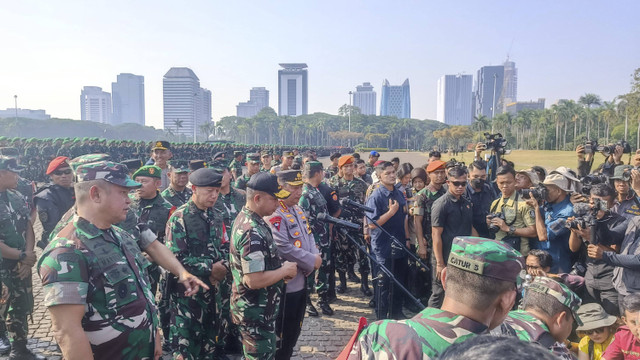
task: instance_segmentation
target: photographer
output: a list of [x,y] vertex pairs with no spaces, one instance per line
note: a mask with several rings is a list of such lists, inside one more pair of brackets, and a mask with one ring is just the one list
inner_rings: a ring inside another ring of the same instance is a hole
[[640,202],[638,201],[637,194],[640,193],[640,179],[632,182],[633,176],[633,168],[629,165],[620,165],[615,168],[614,176],[610,178],[613,181],[617,195],[612,211],[629,219],[634,217],[640,215]]
[[529,237],[536,237],[535,214],[534,209],[525,202],[516,190],[515,170],[510,167],[499,167],[496,173],[496,182],[502,195],[499,199],[494,200],[490,208],[490,212],[486,219],[486,223],[490,231],[495,233],[495,239],[506,243],[526,257],[529,251]]
[[576,151],[578,158],[578,172],[581,177],[586,176],[590,172],[593,162],[595,152],[601,152],[606,158],[605,162],[599,166],[594,172],[602,173],[608,176],[612,176],[614,172],[614,168],[625,163],[621,160],[624,153],[630,153],[631,150],[628,143],[621,141],[616,144],[611,144],[607,146],[598,146],[597,142],[589,141],[584,145],[577,146]]
[[[596,184],[591,188],[590,197],[590,206],[592,214],[586,215],[587,219],[569,222],[571,233],[569,240],[570,251],[577,252],[586,247],[597,247],[604,251],[616,252],[621,244],[629,221],[622,216],[609,210],[613,204],[615,197],[615,191],[607,184]],[[584,299],[586,303],[596,302],[603,306],[607,313],[618,316],[618,294],[613,285],[613,266],[600,259],[591,256],[586,259],[585,285],[587,290]],[[592,216],[595,211],[595,239],[591,238],[592,230],[589,225],[589,221],[593,222]],[[578,226],[573,226],[576,222]]]

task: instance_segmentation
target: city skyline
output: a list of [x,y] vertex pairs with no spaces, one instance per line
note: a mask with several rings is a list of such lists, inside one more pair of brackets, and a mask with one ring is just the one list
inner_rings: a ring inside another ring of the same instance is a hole
[[[85,85],[92,84],[108,89],[115,75],[124,72],[145,76],[146,118],[148,124],[161,129],[163,122],[162,77],[169,67],[186,66],[194,70],[213,93],[213,119],[234,115],[238,102],[246,99],[246,90],[257,85],[276,91],[278,78],[275,70],[280,62],[306,62],[310,69],[308,112],[336,113],[340,106],[347,103],[355,84],[369,81],[377,86],[385,78],[395,85],[410,77],[412,88],[412,118],[436,119],[436,81],[443,74],[474,74],[481,66],[502,64],[507,56],[518,64],[518,99],[545,98],[548,105],[560,99],[575,99],[587,92],[597,93],[606,101],[629,91],[630,75],[639,65],[640,47],[631,45],[639,42],[640,26],[633,16],[640,8],[637,1],[620,1],[612,5],[595,3],[579,8],[572,2],[546,2],[534,7],[524,3],[487,4],[471,1],[448,3],[391,3],[374,0],[365,4],[333,1],[303,4],[287,0],[276,3],[251,2],[251,12],[246,12],[246,4],[196,1],[188,7],[178,7],[168,2],[143,1],[125,4],[101,1],[79,6],[69,3],[53,4],[45,1],[7,3],[3,7],[5,18],[0,27],[11,56],[6,56],[0,69],[0,108],[14,108],[14,95],[18,95],[18,108],[44,109],[54,117],[80,119],[76,93]],[[112,26],[116,17],[124,26]],[[326,27],[328,17],[334,25]],[[336,5],[344,11],[335,12]]]

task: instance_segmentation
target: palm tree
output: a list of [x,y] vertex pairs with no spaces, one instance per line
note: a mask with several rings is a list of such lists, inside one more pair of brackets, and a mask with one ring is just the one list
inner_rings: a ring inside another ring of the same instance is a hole
[[602,100],[597,94],[591,93],[586,93],[579,98],[578,103],[584,106],[586,110],[586,115],[585,122],[586,128],[587,138],[590,138],[590,132],[591,110],[592,106],[597,105],[597,106],[601,105]]
[[183,126],[184,122],[184,120],[176,119],[174,120],[173,121],[174,125],[176,129],[176,136],[177,134],[179,138],[180,136],[180,130]]

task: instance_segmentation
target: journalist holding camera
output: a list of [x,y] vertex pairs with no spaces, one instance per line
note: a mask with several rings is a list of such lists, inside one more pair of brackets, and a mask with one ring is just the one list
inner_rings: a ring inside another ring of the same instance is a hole
[[577,146],[576,151],[578,158],[578,171],[580,176],[583,177],[587,175],[590,171],[594,160],[594,154],[600,152],[607,158],[603,164],[599,165],[595,172],[600,172],[608,176],[612,176],[616,166],[623,164],[622,158],[623,154],[631,154],[631,149],[630,144],[623,140],[620,141],[615,144],[606,145],[599,145],[596,140],[591,140],[582,145]]
[[634,173],[638,174],[637,170],[633,171],[633,167],[629,165],[618,165],[614,171],[614,176],[610,178],[614,185],[617,193],[617,197],[611,211],[630,219],[634,217],[640,215],[640,202],[638,199],[640,192],[640,177],[636,175],[634,178]]
[[516,173],[514,169],[510,167],[499,167],[496,173],[496,182],[498,187],[502,194],[500,198],[494,200],[490,208],[490,212],[485,219],[490,232],[495,233],[495,239],[506,243],[525,256],[529,253],[529,238],[536,237],[535,210],[529,206],[516,190]]
[[628,225],[628,220],[622,216],[610,211],[614,203],[616,193],[610,185],[603,183],[594,185],[590,191],[589,204],[579,203],[574,205],[574,210],[578,216],[570,218],[566,225],[571,231],[569,242],[570,249],[575,253],[587,250],[585,281],[586,292],[583,299],[585,303],[600,303],[609,314],[619,316],[618,305],[618,294],[613,285],[613,276],[614,266],[606,263],[598,254],[607,251],[617,253],[622,242]]

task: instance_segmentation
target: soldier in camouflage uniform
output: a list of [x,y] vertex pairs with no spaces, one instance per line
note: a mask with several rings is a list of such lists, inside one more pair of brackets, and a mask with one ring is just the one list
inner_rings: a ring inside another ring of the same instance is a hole
[[[193,172],[190,177],[194,192],[190,200],[174,212],[167,225],[167,234],[166,245],[192,274],[197,276],[204,282],[211,285],[216,285],[227,275],[228,263],[220,249],[224,234],[216,219],[217,215],[213,207],[218,197],[222,176],[212,169],[202,168]],[[219,330],[220,322],[218,313],[220,304],[220,293],[215,289],[200,292],[192,297],[182,296],[183,290],[177,286],[175,277],[169,276],[166,292],[170,294],[171,321],[170,332],[174,359],[215,359],[216,344],[219,340]]]
[[253,176],[247,185],[247,202],[234,222],[232,230],[230,257],[230,264],[233,280],[231,302],[231,310],[233,322],[238,325],[242,338],[243,354],[246,359],[274,359],[276,347],[275,321],[279,308],[283,282],[294,278],[297,272],[296,263],[286,261],[282,264],[270,229],[262,217],[272,215],[278,205],[277,199],[285,199],[290,194],[278,185],[276,176],[265,172],[262,172]]
[[291,169],[295,155],[294,155],[293,151],[284,151],[282,155],[282,163],[278,165],[273,165],[274,163],[272,162],[273,167],[269,170],[273,174],[277,174],[277,172]]
[[189,164],[188,161],[182,160],[170,160],[168,170],[169,186],[161,192],[161,195],[170,203],[174,206],[178,207],[186,203],[191,198],[192,192],[188,185]]
[[426,308],[411,319],[399,321],[393,320],[383,320],[375,322],[364,329],[349,355],[349,359],[433,359],[452,344],[464,341],[468,337],[484,333],[500,324],[504,319],[515,302],[518,278],[525,265],[524,259],[519,253],[503,243],[492,240],[474,237],[459,237],[454,239],[447,267],[442,273],[447,289],[442,309]]
[[0,276],[8,291],[8,299],[0,308],[1,314],[7,314],[6,325],[13,339],[10,359],[43,359],[45,358],[34,354],[26,348],[28,331],[27,316],[33,311],[33,300],[31,275],[31,269],[36,261],[36,256],[34,251],[35,239],[30,216],[30,211],[24,199],[19,192],[14,190],[18,181],[18,174],[24,167],[19,166],[15,158],[0,156],[0,251],[2,255],[2,266],[0,270]]
[[[124,165],[108,162],[99,162],[82,165],[78,168],[75,188],[77,197],[77,214],[52,240],[43,252],[38,265],[43,286],[44,302],[49,309],[54,327],[58,329],[56,338],[65,358],[132,359],[150,358],[161,353],[160,340],[157,332],[158,322],[157,312],[145,270],[149,263],[141,252],[136,240],[128,233],[112,225],[124,219],[130,201],[128,194],[131,189],[141,185],[128,178]],[[87,336],[77,337],[77,331],[84,331]]]
[[[334,248],[335,253],[336,269],[339,275],[340,285],[335,289],[339,293],[344,293],[346,290],[346,277],[348,271],[349,279],[357,283],[361,281],[361,291],[368,296],[372,295],[368,285],[368,277],[370,270],[368,258],[365,254],[360,253],[358,249],[345,234],[338,233]],[[349,199],[360,204],[364,203],[367,184],[362,180],[355,176],[355,162],[353,156],[349,155],[340,157],[338,165],[342,173],[343,177],[334,176],[330,179],[329,184],[337,193],[340,199]],[[352,210],[347,208],[343,208],[340,217],[346,220],[362,226],[364,214]],[[349,235],[365,246],[362,230],[350,230]],[[359,265],[359,271],[363,280],[358,279],[352,269],[357,257]]]
[[155,165],[162,169],[161,181],[161,185],[158,190],[162,191],[169,186],[169,179],[167,175],[169,171],[168,166],[168,162],[173,156],[171,149],[171,144],[167,141],[156,141],[151,149],[151,156],[154,161],[154,165]]
[[236,180],[235,184],[235,188],[243,190],[247,189],[246,188],[246,184],[249,180],[252,175],[260,171],[260,165],[261,161],[260,158],[260,154],[256,153],[247,154],[247,159],[246,163],[247,169],[247,173],[242,175]]
[[233,155],[235,157],[234,158],[229,165],[229,167],[231,171],[231,175],[234,182],[242,176],[243,156],[243,152],[241,151],[234,151]]
[[572,330],[574,319],[580,327],[582,323],[577,313],[582,301],[579,297],[564,284],[547,277],[538,276],[526,287],[523,302],[523,310],[515,310],[510,312],[500,327],[491,332],[503,336],[515,336],[524,341],[536,343],[548,349],[558,358],[569,360],[575,359],[570,350],[566,347],[565,342]]
[[272,165],[272,157],[273,157],[270,151],[268,150],[263,150],[261,153],[261,160],[260,171],[263,172],[270,172]]
[[329,279],[330,272],[332,271],[331,246],[329,234],[329,227],[327,223],[316,219],[319,213],[329,214],[327,207],[327,202],[318,189],[323,177],[323,168],[322,163],[315,161],[309,161],[305,163],[303,174],[303,178],[305,182],[299,202],[300,207],[306,212],[316,245],[320,251],[322,258],[322,265],[317,271],[317,280],[312,276],[309,277],[310,287],[314,287],[317,292],[319,299],[318,305],[325,315],[333,315],[333,310],[330,306],[328,297]]

